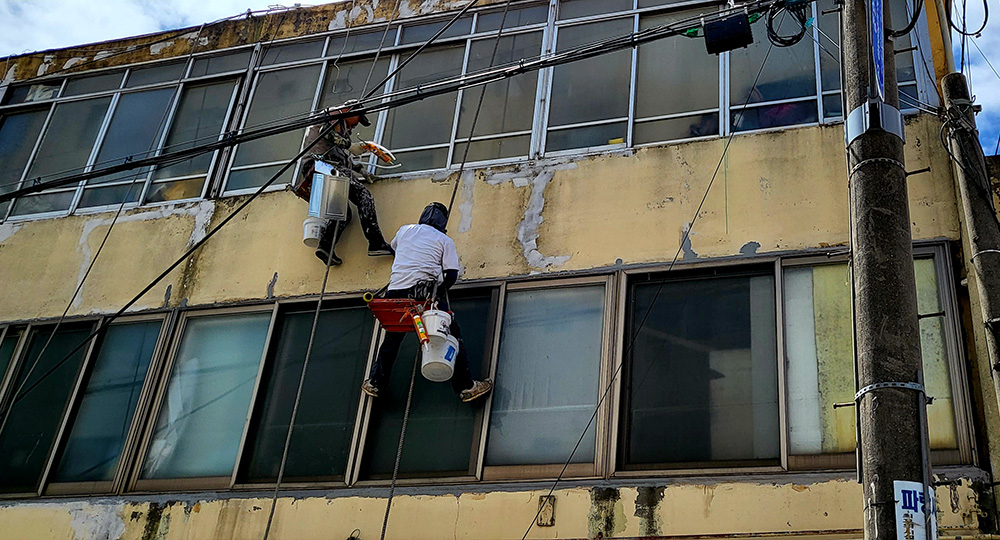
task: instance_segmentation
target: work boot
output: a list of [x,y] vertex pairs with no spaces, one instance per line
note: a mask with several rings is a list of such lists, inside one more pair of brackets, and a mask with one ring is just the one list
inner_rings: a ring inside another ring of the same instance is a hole
[[368,250],[368,255],[373,257],[377,256],[394,255],[394,251],[388,243],[382,242],[381,245],[377,245],[370,244]]
[[493,383],[489,378],[481,381],[474,381],[472,387],[461,392],[460,397],[463,402],[470,402],[480,397],[487,395],[493,389]]
[[332,246],[325,246],[321,243],[315,253],[316,256],[322,261],[324,265],[329,261],[330,265],[333,266],[342,265],[342,260],[334,253],[332,253]]
[[378,389],[374,385],[370,379],[366,379],[361,385],[361,389],[364,393],[373,398],[378,398]]

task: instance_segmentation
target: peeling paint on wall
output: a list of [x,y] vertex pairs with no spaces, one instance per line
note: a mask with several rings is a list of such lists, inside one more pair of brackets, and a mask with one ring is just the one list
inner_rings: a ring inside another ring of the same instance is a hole
[[111,57],[114,53],[115,55],[115,51],[99,51],[94,57],[94,61],[97,61],[106,58]]
[[7,223],[0,224],[0,244],[1,244],[11,237],[19,230],[23,227],[23,223],[11,223],[9,222]]
[[172,40],[168,41],[157,43],[150,45],[149,50],[151,55],[159,55],[163,50],[173,46],[175,43],[175,41]]
[[655,536],[660,535],[661,531],[660,516],[659,518],[658,507],[664,496],[664,487],[638,487],[635,502],[635,509],[634,516],[640,519],[640,533],[644,536]]
[[683,226],[681,232],[681,236],[683,240],[682,245],[683,255],[682,260],[693,260],[698,258],[698,254],[693,250],[692,245],[691,238],[695,233],[691,229],[691,222],[686,222]]
[[36,76],[40,76],[44,75],[52,64],[54,57],[53,55],[45,55],[43,61],[38,67],[36,74]]
[[473,215],[474,193],[476,174],[474,170],[465,170],[461,176],[459,191],[461,195],[461,199],[458,206],[461,216],[457,231],[460,233],[470,232],[473,221]]
[[539,237],[539,228],[544,220],[542,213],[545,204],[544,193],[545,188],[552,179],[554,172],[548,171],[537,175],[532,182],[532,189],[522,222],[517,227],[517,237],[529,266],[540,269],[547,269],[553,266],[560,266],[564,264],[571,258],[567,255],[559,256],[545,256],[538,250],[537,241]]
[[65,70],[70,68],[80,63],[87,61],[88,57],[73,57],[66,61],[63,65],[61,69]]
[[625,531],[625,516],[618,489],[596,487],[591,489],[591,508],[588,517],[588,531],[591,538],[601,537],[606,538],[614,537],[617,532]]
[[97,505],[81,503],[74,503],[69,510],[75,540],[119,540],[126,530],[126,526],[121,514],[124,504],[120,503],[109,505]]

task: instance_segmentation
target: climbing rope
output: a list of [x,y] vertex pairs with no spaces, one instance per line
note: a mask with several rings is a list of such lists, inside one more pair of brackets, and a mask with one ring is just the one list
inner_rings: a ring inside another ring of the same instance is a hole
[[401,428],[391,481],[381,531],[380,540],[384,540],[386,533],[391,506],[397,480],[407,426],[412,403],[412,399],[415,383],[417,368],[420,362],[421,350],[418,346],[413,365],[407,398]]

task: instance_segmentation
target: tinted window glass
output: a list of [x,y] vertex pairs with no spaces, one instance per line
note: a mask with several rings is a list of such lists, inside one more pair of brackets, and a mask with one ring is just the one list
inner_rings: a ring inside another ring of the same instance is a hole
[[[427,98],[421,101],[393,109],[388,113],[387,133],[385,139],[392,150],[450,142],[457,95],[456,92]],[[411,89],[423,84],[459,75],[463,65],[464,47],[447,47],[449,48],[427,49],[396,75],[396,89]],[[441,163],[438,167],[443,167],[447,163]]]
[[208,57],[201,57],[195,60],[190,73],[188,77],[196,77],[233,71],[244,70],[248,67],[251,51],[248,50],[220,56]]
[[69,79],[63,92],[63,96],[71,96],[115,89],[119,88],[123,77],[123,72],[115,72],[75,78]]
[[180,62],[176,63],[163,64],[147,67],[134,69],[130,72],[126,86],[128,88],[136,87],[144,85],[177,80],[183,77],[188,62]]

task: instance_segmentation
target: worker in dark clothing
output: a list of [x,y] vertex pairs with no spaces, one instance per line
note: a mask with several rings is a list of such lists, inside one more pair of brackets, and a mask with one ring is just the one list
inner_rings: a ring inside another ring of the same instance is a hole
[[[443,204],[435,202],[424,209],[417,224],[403,225],[393,239],[391,247],[396,251],[386,298],[414,298],[420,300],[426,299],[434,289],[433,284],[438,283],[436,298],[439,310],[449,311],[446,291],[457,281],[459,268],[458,255],[453,241],[445,233],[449,213]],[[458,340],[458,350],[455,361],[454,373],[451,379],[453,389],[465,403],[487,394],[492,388],[492,382],[488,379],[480,381],[473,379],[468,356],[458,325],[453,315],[450,329],[450,334]],[[387,332],[368,377],[362,385],[362,390],[371,397],[378,397],[380,391],[387,388],[392,366],[407,332]]]
[[[363,232],[369,243],[368,256],[392,255],[392,250],[382,234],[377,221],[374,198],[361,181],[371,182],[374,178],[359,164],[355,163],[353,157],[366,151],[365,144],[351,144],[352,129],[358,125],[370,126],[370,122],[363,112],[357,115],[335,120],[333,129],[326,133],[312,148],[313,154],[304,160],[301,177],[294,188],[296,194],[307,201],[309,199],[316,158],[328,163],[350,179],[348,198],[357,208]],[[343,262],[332,250],[352,218],[351,210],[348,206],[346,221],[340,222],[328,221],[321,236],[316,254],[325,264],[328,260],[335,266]],[[325,128],[322,124],[309,127],[306,137],[307,144],[317,139]],[[338,112],[347,112],[356,104],[348,102]]]

